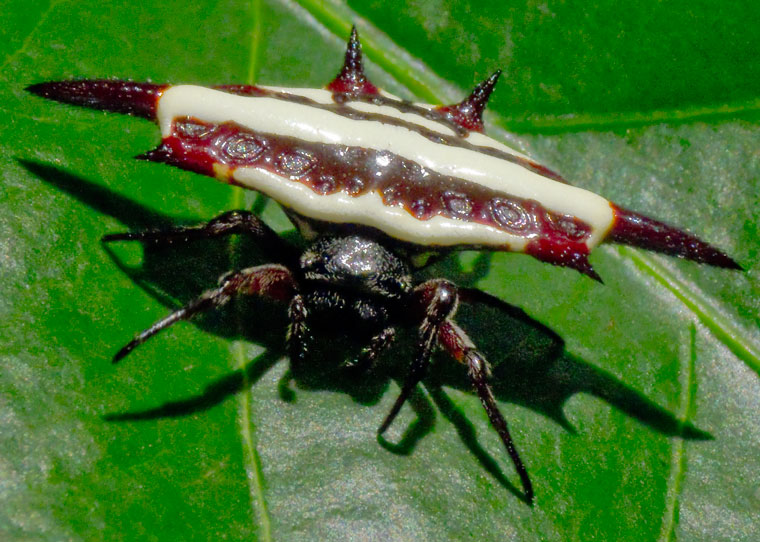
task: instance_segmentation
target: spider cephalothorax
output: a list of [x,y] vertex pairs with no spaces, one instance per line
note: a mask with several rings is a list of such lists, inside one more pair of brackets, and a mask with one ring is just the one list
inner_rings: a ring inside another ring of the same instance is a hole
[[443,106],[410,103],[380,91],[363,73],[359,41],[353,30],[341,73],[324,89],[292,89],[232,84],[214,88],[102,80],[48,82],[30,86],[30,92],[58,101],[156,119],[162,131],[162,145],[139,158],[170,164],[262,192],[280,203],[311,245],[301,252],[280,238],[256,216],[243,210],[225,213],[203,226],[165,231],[106,235],[104,241],[133,240],[145,242],[185,241],[235,234],[247,234],[259,244],[272,263],[228,273],[216,287],[144,331],[115,355],[116,362],[150,337],[174,323],[223,304],[238,294],[263,296],[287,303],[289,319],[288,348],[292,361],[306,360],[313,322],[335,317],[352,323],[367,344],[356,365],[369,368],[393,339],[398,326],[414,326],[419,330],[415,356],[400,395],[379,430],[385,431],[422,377],[434,348],[441,348],[466,367],[470,379],[521,478],[527,502],[533,498],[532,485],[491,392],[488,363],[454,319],[458,304],[475,295],[444,279],[415,282],[413,273],[431,254],[466,248],[524,252],[549,263],[570,267],[599,280],[587,257],[591,250],[604,240],[637,246],[725,268],[739,268],[731,258],[695,236],[616,205],[595,194],[567,184],[561,176],[483,134],[482,112],[500,74],[496,71],[459,104]]

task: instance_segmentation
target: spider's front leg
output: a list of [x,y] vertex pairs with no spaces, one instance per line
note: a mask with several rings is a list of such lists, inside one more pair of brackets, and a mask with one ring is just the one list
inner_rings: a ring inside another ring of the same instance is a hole
[[357,375],[364,374],[374,369],[378,356],[390,346],[394,340],[396,335],[396,329],[390,326],[383,329],[371,338],[368,345],[362,350],[354,362],[345,364],[347,368],[353,371]]
[[221,278],[219,287],[205,292],[199,297],[155,323],[149,328],[139,334],[116,354],[113,359],[113,363],[117,363],[135,348],[159,332],[182,320],[186,320],[201,312],[215,308],[225,304],[236,295],[258,295],[282,301],[288,301],[296,296],[298,285],[292,273],[284,266],[277,264],[267,264],[245,269],[225,275]]
[[456,285],[443,279],[434,279],[426,282],[415,288],[414,299],[423,316],[420,328],[420,338],[415,359],[399,396],[379,430],[380,435],[388,428],[415,387],[423,378],[436,340],[453,358],[467,366],[469,377],[485,409],[491,424],[499,435],[514,465],[523,485],[525,499],[530,504],[533,500],[533,488],[526,469],[513,442],[505,419],[499,410],[489,383],[490,369],[484,356],[476,349],[474,344],[467,335],[453,320],[459,298]]
[[256,215],[248,211],[236,210],[226,212],[199,226],[180,227],[164,230],[153,230],[138,232],[128,232],[104,235],[102,242],[125,241],[138,241],[146,243],[162,243],[167,244],[214,238],[236,234],[245,234],[252,238],[271,260],[289,265],[296,263],[298,256],[294,248],[280,237]]
[[288,309],[289,324],[286,339],[286,348],[291,362],[297,364],[301,363],[306,359],[309,348],[313,340],[307,321],[309,313],[304,296],[298,293],[292,297]]
[[383,434],[393,421],[416,386],[424,377],[433,348],[441,326],[449,316],[455,312],[457,301],[456,285],[440,278],[426,282],[416,287],[413,293],[413,302],[417,310],[421,315],[420,333],[416,354],[399,396],[377,432]]

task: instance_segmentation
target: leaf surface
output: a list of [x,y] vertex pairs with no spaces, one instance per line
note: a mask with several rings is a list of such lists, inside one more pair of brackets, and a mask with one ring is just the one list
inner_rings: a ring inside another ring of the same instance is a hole
[[[754,29],[760,10],[751,2],[640,2],[621,8],[619,2],[351,2],[169,2],[110,6],[94,2],[7,2],[0,46],[0,109],[8,120],[1,132],[0,297],[0,532],[5,540],[618,540],[757,540],[760,388],[760,230],[760,131],[756,124],[760,55]],[[518,480],[460,367],[439,355],[427,382],[380,443],[374,433],[399,392],[411,338],[402,340],[377,372],[359,383],[346,378],[328,344],[310,367],[292,368],[282,351],[286,318],[281,307],[247,302],[176,327],[148,343],[114,368],[108,359],[133,334],[213,285],[222,272],[260,258],[244,241],[145,250],[124,244],[105,248],[98,240],[105,233],[207,219],[231,208],[256,206],[281,231],[290,227],[276,205],[196,175],[130,159],[158,144],[157,129],[146,121],[45,102],[22,91],[27,85],[45,80],[110,77],[205,84],[250,83],[321,87],[339,67],[349,25],[358,24],[373,81],[408,98],[453,101],[499,66],[507,71],[492,100],[490,131],[581,185],[622,205],[691,230],[735,257],[747,271],[735,273],[614,246],[597,250],[591,260],[605,281],[603,285],[521,255],[463,253],[429,271],[484,290],[526,311],[463,306],[459,320],[495,365],[495,391],[537,490],[535,507],[520,501]]]

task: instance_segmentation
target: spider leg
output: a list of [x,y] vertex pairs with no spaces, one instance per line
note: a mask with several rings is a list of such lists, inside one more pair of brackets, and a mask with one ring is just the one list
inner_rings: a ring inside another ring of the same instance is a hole
[[491,387],[488,381],[491,375],[487,360],[476,348],[465,332],[450,319],[440,326],[438,337],[440,345],[456,360],[465,364],[468,369],[468,375],[482,403],[491,424],[499,435],[514,465],[523,485],[525,498],[528,504],[532,504],[534,493],[530,478],[511,437],[506,420],[498,409]]
[[225,275],[221,278],[219,287],[205,292],[200,296],[183,307],[163,318],[141,333],[117,352],[113,359],[113,363],[117,363],[137,347],[159,332],[182,320],[186,320],[201,312],[218,307],[226,303],[234,296],[239,294],[252,295],[259,295],[283,301],[292,298],[297,290],[297,283],[291,272],[284,266],[276,264],[267,264],[245,269]]
[[248,211],[234,210],[223,213],[202,225],[186,227],[178,227],[166,230],[153,230],[138,232],[126,232],[106,235],[102,238],[102,242],[125,241],[136,241],[169,244],[177,242],[187,242],[202,239],[208,239],[235,234],[245,234],[256,240],[258,245],[277,262],[289,263],[297,261],[297,255],[294,248],[280,237],[256,215]]
[[286,337],[286,345],[290,361],[296,364],[303,362],[307,356],[310,344],[314,341],[307,323],[308,313],[304,296],[300,294],[295,294],[291,300],[288,309],[289,325]]
[[414,291],[414,303],[423,315],[418,346],[418,352],[400,395],[379,429],[379,434],[383,433],[390,425],[413,390],[423,377],[436,340],[453,358],[467,366],[469,377],[483,405],[491,424],[499,435],[514,465],[523,485],[525,498],[528,503],[532,503],[534,494],[531,481],[512,439],[505,419],[499,410],[489,383],[490,371],[487,361],[467,335],[453,320],[459,298],[457,287],[451,282],[441,279],[434,279],[419,285]]
[[424,377],[433,348],[441,326],[451,314],[455,311],[457,302],[456,286],[451,282],[440,279],[427,281],[415,288],[413,295],[415,303],[424,315],[420,327],[420,336],[417,346],[417,352],[398,398],[378,430],[378,434],[384,433],[393,421],[416,386]]
[[396,335],[396,331],[394,327],[386,327],[371,338],[368,345],[362,350],[357,358],[353,362],[349,362],[345,364],[347,368],[358,373],[364,373],[373,369],[380,354],[391,345]]

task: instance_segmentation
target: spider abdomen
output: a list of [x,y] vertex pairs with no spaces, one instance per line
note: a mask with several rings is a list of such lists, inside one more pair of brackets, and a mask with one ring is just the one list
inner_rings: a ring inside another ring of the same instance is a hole
[[[496,141],[476,144],[454,132],[440,120],[437,132],[428,127],[435,122],[425,118],[425,126],[406,120],[412,113],[390,116],[388,106],[376,106],[360,100],[336,103],[328,91],[320,100],[301,104],[299,88],[256,96],[239,96],[204,87],[178,86],[167,89],[159,100],[157,114],[163,137],[163,146],[145,156],[152,160],[166,162],[263,192],[305,217],[336,223],[354,223],[372,227],[400,240],[421,245],[448,246],[489,246],[519,252],[526,251],[534,237],[558,235],[587,252],[602,240],[613,224],[613,211],[608,201],[590,192],[536,174],[513,156],[499,150]],[[384,113],[366,113],[371,107]]]
[[561,176],[483,134],[482,113],[500,72],[493,74],[459,104],[437,106],[407,102],[379,90],[363,73],[358,38],[352,34],[342,71],[324,90],[235,85],[208,88],[190,85],[175,86],[104,80],[50,82],[28,87],[31,92],[64,102],[147,117],[159,122],[163,144],[141,158],[170,164],[264,193],[282,205],[301,227],[315,223],[372,230],[398,242],[437,250],[475,248],[522,252],[549,263],[570,267],[599,280],[587,258],[591,250],[604,240],[629,244],[722,267],[739,268],[727,255],[690,234],[621,207],[592,192],[567,184]]

